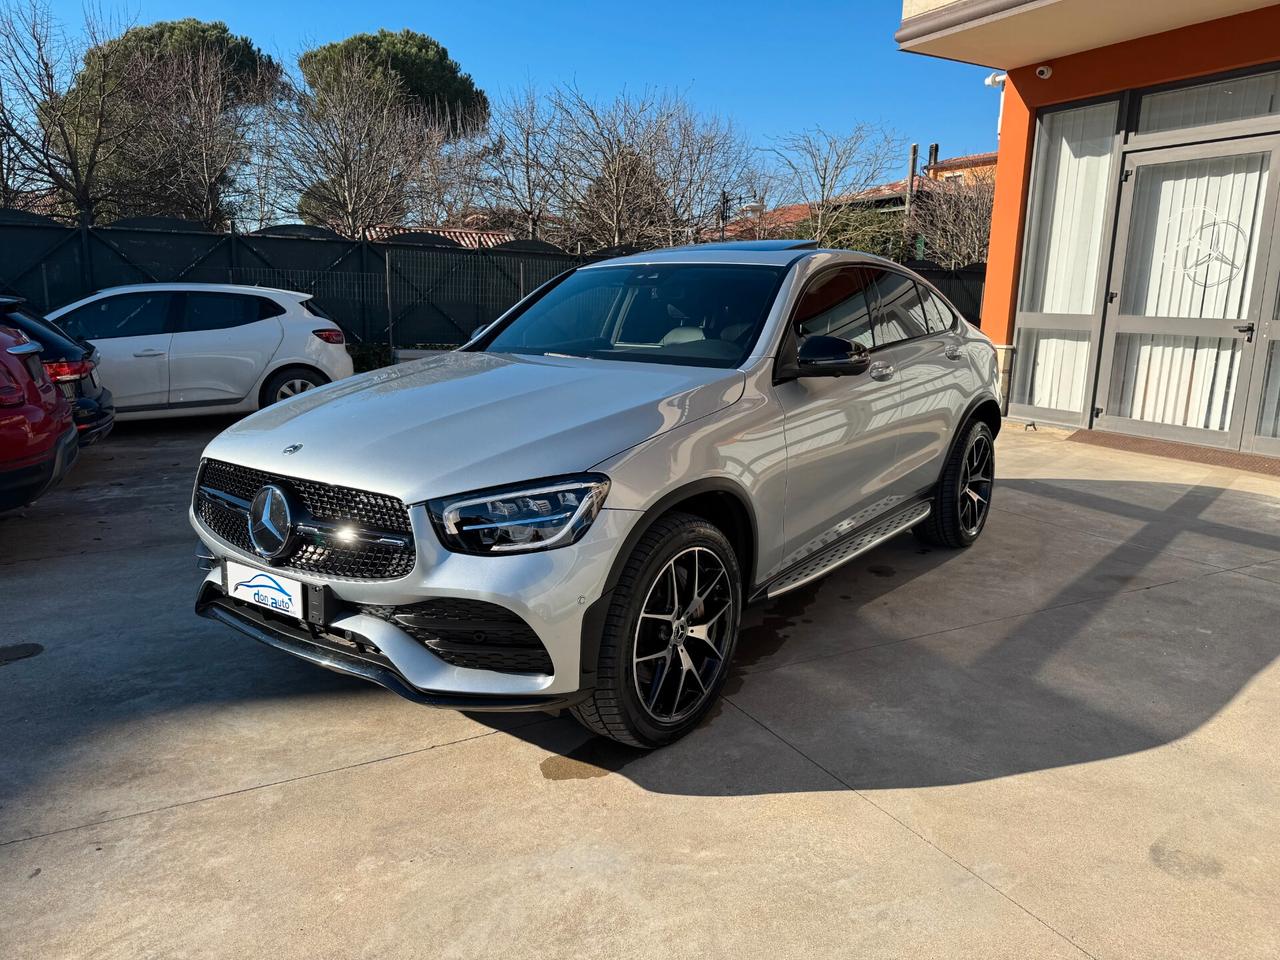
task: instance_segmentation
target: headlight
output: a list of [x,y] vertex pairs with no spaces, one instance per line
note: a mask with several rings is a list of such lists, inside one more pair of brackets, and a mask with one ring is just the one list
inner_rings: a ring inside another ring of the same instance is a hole
[[545,550],[569,545],[581,538],[602,508],[610,483],[607,477],[596,473],[555,479],[517,487],[499,488],[432,500],[427,504],[434,526],[444,545],[455,552],[484,555]]

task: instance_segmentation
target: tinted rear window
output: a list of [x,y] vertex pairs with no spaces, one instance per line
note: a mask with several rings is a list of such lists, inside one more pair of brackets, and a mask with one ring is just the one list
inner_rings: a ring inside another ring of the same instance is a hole
[[54,322],[36,314],[24,307],[10,309],[3,317],[3,322],[20,330],[30,339],[40,344],[43,348],[41,356],[45,360],[81,360],[93,351],[92,345],[73,336]]

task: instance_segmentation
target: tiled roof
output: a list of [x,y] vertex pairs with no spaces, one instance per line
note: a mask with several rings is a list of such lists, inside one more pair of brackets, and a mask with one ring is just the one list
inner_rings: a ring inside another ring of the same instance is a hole
[[985,166],[994,166],[997,162],[997,152],[984,152],[949,158],[941,159],[925,167],[926,170],[958,169]]
[[471,249],[483,249],[492,248],[517,238],[513,232],[504,230],[487,230],[445,227],[427,228],[392,225],[382,225],[370,231],[370,240],[388,240],[405,233],[430,233],[457,242],[460,246]]

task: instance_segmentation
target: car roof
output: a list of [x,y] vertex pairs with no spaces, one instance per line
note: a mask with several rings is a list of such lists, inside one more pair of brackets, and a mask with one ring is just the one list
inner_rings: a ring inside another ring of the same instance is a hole
[[720,242],[654,249],[585,265],[582,269],[629,264],[686,263],[756,264],[774,266],[787,266],[799,260],[821,255],[837,254],[851,262],[864,262],[887,266],[898,266],[887,259],[868,253],[841,249],[819,248],[814,241],[790,240],[786,241],[752,241]]
[[156,282],[113,286],[100,289],[87,296],[95,296],[106,294],[159,291],[186,291],[219,292],[246,294],[278,294],[301,301],[311,299],[312,294],[271,287],[224,283],[180,282]]

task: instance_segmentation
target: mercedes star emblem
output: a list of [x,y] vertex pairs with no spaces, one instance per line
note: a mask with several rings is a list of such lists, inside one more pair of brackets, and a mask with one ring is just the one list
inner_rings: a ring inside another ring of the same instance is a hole
[[292,536],[292,518],[288,496],[279,486],[269,484],[260,488],[250,506],[248,517],[249,537],[256,553],[264,559],[274,560],[282,556],[289,547]]
[[1243,272],[1247,264],[1250,242],[1247,233],[1236,223],[1219,217],[1215,211],[1202,207],[1192,207],[1183,210],[1177,217],[1171,219],[1167,228],[1171,238],[1181,238],[1166,254],[1165,261],[1172,260],[1171,266],[1180,271],[1188,282],[1200,287],[1210,288],[1231,282]]

